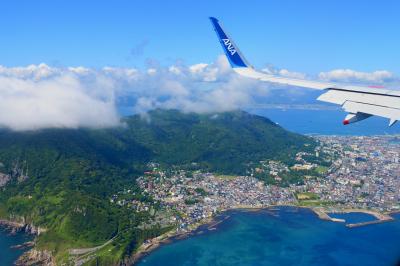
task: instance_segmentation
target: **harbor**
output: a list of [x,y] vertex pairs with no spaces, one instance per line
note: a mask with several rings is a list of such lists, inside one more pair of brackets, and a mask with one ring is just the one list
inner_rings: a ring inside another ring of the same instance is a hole
[[[345,223],[345,227],[352,228],[359,227],[369,225],[392,221],[395,219],[388,214],[378,212],[378,211],[358,209],[334,209],[330,208],[326,209],[321,207],[316,207],[311,209],[315,212],[320,219],[335,222]],[[376,219],[370,221],[354,222],[348,222],[343,218],[338,218],[332,217],[332,214],[350,214],[353,213],[361,213],[369,215]]]

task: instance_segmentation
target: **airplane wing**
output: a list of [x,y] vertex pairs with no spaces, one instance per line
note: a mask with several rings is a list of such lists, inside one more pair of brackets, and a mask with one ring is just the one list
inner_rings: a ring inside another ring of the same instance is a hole
[[349,113],[342,123],[345,125],[363,120],[373,115],[384,117],[390,119],[389,126],[391,126],[400,119],[400,91],[379,89],[359,86],[350,86],[327,82],[298,79],[277,76],[257,71],[249,64],[233,41],[223,28],[217,18],[209,17],[224,51],[234,71],[243,76],[268,82],[314,89],[326,91],[318,97],[318,100],[341,105],[344,110]]

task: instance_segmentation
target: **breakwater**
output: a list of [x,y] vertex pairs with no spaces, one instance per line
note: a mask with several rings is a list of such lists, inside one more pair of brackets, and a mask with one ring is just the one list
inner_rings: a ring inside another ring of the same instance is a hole
[[337,209],[316,207],[312,209],[317,215],[320,219],[336,222],[346,223],[346,219],[333,217],[328,214],[343,214],[358,213],[362,213],[367,214],[373,216],[376,220],[351,223],[347,223],[345,227],[351,228],[381,223],[391,221],[395,220],[393,217],[387,214],[381,213],[377,211],[360,209]]

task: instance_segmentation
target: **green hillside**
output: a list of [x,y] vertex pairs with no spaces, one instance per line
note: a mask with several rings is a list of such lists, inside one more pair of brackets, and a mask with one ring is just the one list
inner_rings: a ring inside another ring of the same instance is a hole
[[53,129],[25,132],[0,131],[0,173],[9,174],[13,179],[0,191],[0,214],[3,218],[22,219],[26,222],[50,229],[38,238],[38,247],[49,249],[55,252],[60,260],[66,257],[66,249],[74,247],[88,247],[99,245],[116,236],[113,251],[102,259],[103,264],[109,264],[129,254],[146,238],[160,234],[162,229],[140,230],[134,227],[147,218],[148,213],[135,213],[123,207],[110,203],[110,197],[118,191],[125,189],[136,190],[135,196],[139,200],[149,200],[143,196],[135,185],[135,178],[145,171],[147,162],[157,162],[164,166],[192,167],[194,163],[202,169],[223,174],[245,174],[251,163],[266,159],[277,159],[288,162],[292,160],[296,152],[313,148],[315,144],[310,138],[288,132],[267,119],[240,111],[206,115],[184,114],[178,111],[155,110],[144,116],[137,115],[125,118],[121,127],[109,129]]
[[303,136],[286,131],[268,119],[241,111],[205,115],[189,114],[183,114],[177,111],[165,111],[157,110],[150,113],[146,119],[135,116],[126,119],[130,136],[150,150],[153,155],[154,160],[168,164],[185,164],[195,162],[199,163],[213,171],[225,174],[244,174],[248,163],[268,158],[278,158],[282,160],[290,160],[299,149],[304,149],[305,143],[312,143],[312,140]]

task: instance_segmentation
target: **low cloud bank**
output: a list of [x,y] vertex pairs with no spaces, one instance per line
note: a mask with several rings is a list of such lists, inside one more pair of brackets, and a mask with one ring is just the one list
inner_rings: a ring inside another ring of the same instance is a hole
[[[117,109],[117,103],[127,101],[134,112],[141,113],[155,108],[178,109],[187,112],[196,112],[200,113],[226,111],[250,106],[256,103],[274,102],[278,95],[288,101],[304,95],[304,90],[297,88],[287,88],[284,92],[274,93],[269,84],[241,77],[233,72],[224,56],[220,56],[215,62],[210,64],[202,63],[188,66],[181,64],[177,64],[167,67],[156,67],[143,70],[132,68],[105,67],[100,69],[96,69],[81,67],[51,67],[45,64],[33,65],[22,67],[8,67],[0,66],[0,127],[16,130],[32,130],[46,128],[71,128],[86,127],[95,128],[119,126],[119,115]],[[336,70],[319,74],[319,79],[335,81],[367,82],[384,83],[395,79],[394,75],[387,71],[378,71],[370,73],[358,72],[350,70]],[[306,74],[284,70],[264,69],[263,71],[289,77],[306,78]]]

